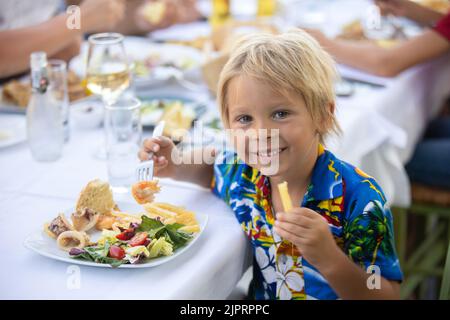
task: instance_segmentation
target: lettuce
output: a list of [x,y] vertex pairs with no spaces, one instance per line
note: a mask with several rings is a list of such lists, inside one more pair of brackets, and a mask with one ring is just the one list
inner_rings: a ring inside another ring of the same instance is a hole
[[166,256],[174,254],[173,253],[173,248],[172,244],[167,241],[166,241],[165,237],[160,237],[159,239],[155,240],[155,239],[150,243],[148,247],[150,248],[149,254],[149,258],[155,258],[162,255]]
[[105,246],[96,246],[86,247],[79,251],[76,255],[72,255],[73,258],[82,259],[98,263],[109,264],[114,268],[116,268],[125,263],[125,261],[112,258],[108,257],[109,250],[110,246],[109,242],[105,242]]
[[125,250],[126,254],[130,255],[130,256],[134,257],[138,256],[142,254],[146,257],[149,257],[150,254],[148,250],[145,246],[138,246],[134,247],[130,247]]
[[102,234],[100,238],[97,243],[99,245],[105,245],[106,242],[108,242],[111,244],[116,244],[114,243],[121,241],[115,237],[121,232],[109,230],[106,230],[106,229],[102,231]]
[[156,238],[158,239],[162,237],[172,245],[172,249],[175,250],[185,245],[192,237],[192,235],[179,231],[180,228],[184,226],[184,225],[176,223],[167,225],[164,225],[161,221],[144,216],[146,215],[142,216],[142,221],[141,225],[137,229],[138,232],[147,232],[150,238]]

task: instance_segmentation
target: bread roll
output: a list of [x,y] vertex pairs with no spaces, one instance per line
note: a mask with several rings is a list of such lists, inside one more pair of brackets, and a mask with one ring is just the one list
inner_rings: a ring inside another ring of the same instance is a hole
[[109,184],[100,180],[96,179],[88,183],[84,189],[82,190],[77,202],[76,206],[76,210],[80,211],[86,208],[88,208],[99,213],[103,215],[110,215],[112,211],[116,205],[113,199],[113,195]]

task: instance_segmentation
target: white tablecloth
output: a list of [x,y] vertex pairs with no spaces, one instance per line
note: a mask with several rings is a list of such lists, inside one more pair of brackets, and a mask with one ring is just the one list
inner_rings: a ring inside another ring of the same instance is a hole
[[27,235],[42,228],[42,224],[56,216],[59,212],[73,207],[79,192],[85,183],[94,178],[107,179],[105,162],[93,159],[92,154],[97,148],[102,135],[99,130],[83,132],[78,131],[72,132],[72,141],[65,147],[63,158],[57,162],[44,164],[33,161],[27,146],[23,144],[0,151],[0,231],[2,242],[0,249],[2,260],[0,268],[0,299],[174,299],[225,299],[232,291],[249,264],[247,241],[231,210],[208,190],[167,180],[162,181],[162,191],[157,200],[185,206],[189,209],[209,215],[209,222],[202,236],[188,251],[166,264],[147,269],[109,269],[80,266],[81,282],[81,289],[71,289],[72,270],[69,264],[52,260],[41,256],[25,248],[22,243]]
[[421,138],[429,120],[436,116],[446,97],[450,96],[450,54],[413,68],[392,79],[386,87],[382,89],[369,88],[357,90],[356,94],[349,98],[338,99],[337,110],[338,120],[343,130],[342,136],[331,138],[327,146],[341,158],[359,167],[377,179],[387,196],[388,202],[399,206],[408,206],[410,202],[410,184],[404,166],[411,157],[415,147]]

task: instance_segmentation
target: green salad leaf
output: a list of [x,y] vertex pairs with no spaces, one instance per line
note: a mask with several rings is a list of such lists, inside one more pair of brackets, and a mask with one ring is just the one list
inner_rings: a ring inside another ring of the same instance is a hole
[[177,230],[184,226],[184,225],[177,223],[165,225],[160,221],[155,219],[150,218],[144,215],[142,216],[142,220],[141,224],[137,230],[139,232],[147,232],[151,238],[159,238],[163,236],[167,241],[173,245],[174,250],[183,246],[192,238],[192,235]]
[[82,253],[73,257],[75,258],[82,259],[98,263],[109,264],[114,268],[118,267],[122,264],[126,262],[126,261],[116,259],[108,257],[110,246],[109,242],[105,242],[105,246],[92,246],[83,248],[83,253]]
[[143,215],[142,217],[142,221],[140,225],[137,229],[136,231],[139,232],[147,232],[150,238],[154,238],[158,233],[166,228],[166,227],[161,221],[147,217],[147,216]]

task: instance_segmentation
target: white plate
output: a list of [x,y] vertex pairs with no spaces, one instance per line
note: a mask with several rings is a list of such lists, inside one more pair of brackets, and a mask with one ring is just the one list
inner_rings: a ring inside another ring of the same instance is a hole
[[[27,237],[24,242],[25,247],[43,256],[56,260],[74,264],[96,267],[111,268],[110,264],[105,264],[97,263],[80,259],[71,258],[68,253],[61,250],[58,247],[55,240],[50,238],[42,231],[36,231]],[[204,231],[208,220],[208,216],[204,214],[195,214],[200,227],[201,231],[194,235],[193,239],[184,247],[177,249],[172,256],[159,257],[147,261],[147,262],[139,264],[124,264],[119,266],[119,268],[145,268],[154,267],[169,262],[185,252],[195,243]],[[124,212],[137,213],[143,212],[143,208],[136,204],[122,202],[118,202],[118,205]],[[91,240],[96,241],[102,232],[97,231],[90,232]],[[64,212],[67,218],[73,211],[72,210],[68,210]]]
[[[171,79],[176,78],[185,78],[192,80],[192,74],[196,74],[196,70],[200,68],[200,64],[203,62],[204,58],[200,51],[192,47],[170,44],[166,44],[152,43],[148,38],[132,37],[125,37],[124,42],[125,49],[131,63],[137,60],[142,60],[153,54],[157,54],[166,62],[178,61],[186,58],[193,61],[194,66],[188,69],[182,71],[169,67],[157,67],[155,72],[147,76],[135,76],[134,83],[137,87],[148,86],[156,86],[164,84]],[[85,77],[86,71],[88,44],[84,43],[82,47],[81,54],[73,59],[70,64],[70,69],[74,71],[79,77]]]
[[26,118],[22,115],[4,114],[0,114],[0,149],[8,147],[26,141]]
[[187,110],[193,115],[194,121],[199,119],[207,110],[207,106],[205,102],[197,98],[194,98],[181,92],[177,94],[168,93],[164,94],[165,93],[150,93],[139,95],[139,98],[142,102],[143,107],[142,109],[141,122],[143,126],[147,128],[151,128],[155,126],[159,121],[164,112],[164,109],[156,109],[149,112],[145,112],[145,106],[147,102],[156,101],[172,102],[176,101],[180,101],[183,105],[183,109]]

